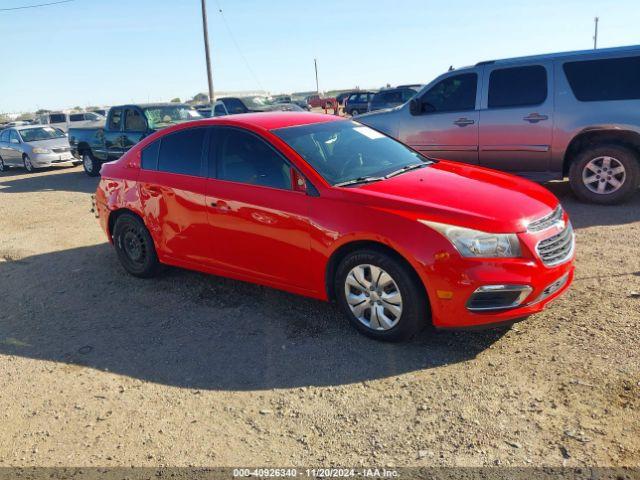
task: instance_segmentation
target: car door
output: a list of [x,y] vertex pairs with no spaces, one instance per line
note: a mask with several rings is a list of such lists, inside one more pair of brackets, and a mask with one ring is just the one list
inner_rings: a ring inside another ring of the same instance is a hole
[[243,129],[232,127],[214,127],[209,150],[210,176],[207,182],[207,199],[208,217],[212,232],[210,240],[212,258],[224,269],[242,277],[272,284],[308,289],[310,285],[307,267],[310,257],[310,243],[308,209],[309,196],[292,188],[292,169],[285,157],[258,135]]
[[12,163],[10,160],[9,140],[10,134],[10,129],[5,129],[0,132],[0,155],[2,158],[4,163],[8,165]]
[[108,122],[104,131],[104,141],[107,159],[109,161],[117,160],[123,153],[123,144],[122,144],[124,117],[124,108],[113,108],[109,116]]
[[414,111],[409,108],[403,109],[403,114],[399,116],[398,135],[400,140],[428,156],[474,164],[478,164],[478,127],[479,113],[477,109],[480,99],[478,86],[482,70],[473,69],[460,73],[451,73],[438,80],[428,89],[416,97],[418,108]]
[[9,142],[7,150],[8,154],[8,164],[17,165],[23,165],[22,154],[21,141],[18,132],[14,129],[9,130]]
[[125,110],[124,126],[122,136],[122,150],[124,155],[130,148],[139,142],[146,134],[148,130],[148,125],[146,117],[140,108],[134,107],[127,107]]
[[138,177],[138,187],[145,222],[154,238],[160,256],[168,257],[179,262],[187,262],[191,264],[207,264],[211,261],[209,257],[210,239],[205,194],[206,184],[204,162],[207,128],[197,127],[177,131],[164,136],[145,147],[141,153],[141,166]]
[[496,65],[485,65],[482,107],[480,113],[480,164],[487,167],[514,172],[543,172],[549,170],[553,122],[553,69],[551,63],[539,62],[531,64],[508,67]]

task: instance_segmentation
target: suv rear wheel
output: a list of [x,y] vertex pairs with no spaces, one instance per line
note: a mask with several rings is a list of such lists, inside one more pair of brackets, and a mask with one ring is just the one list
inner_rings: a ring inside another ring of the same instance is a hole
[[84,152],[82,156],[82,162],[85,173],[90,176],[94,177],[99,175],[101,165],[99,161],[94,158],[90,152]]
[[576,196],[583,201],[607,205],[621,203],[629,199],[637,190],[640,179],[640,165],[637,153],[626,147],[613,144],[606,144],[589,148],[579,153],[571,165],[569,176],[571,187]]
[[385,253],[374,250],[360,250],[347,255],[338,265],[334,282],[335,296],[340,306],[353,326],[362,333],[374,339],[389,341],[401,341],[412,337],[426,325],[428,308],[424,292],[415,273],[398,260]]

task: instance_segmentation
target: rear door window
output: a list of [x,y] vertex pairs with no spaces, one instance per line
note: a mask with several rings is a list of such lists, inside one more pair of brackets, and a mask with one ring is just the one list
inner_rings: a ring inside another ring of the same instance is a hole
[[116,131],[121,129],[122,123],[122,109],[114,109],[110,112],[111,114],[109,121],[109,130],[111,130]]
[[156,140],[143,149],[141,153],[141,168],[148,170],[157,170],[158,166],[158,157],[160,146],[161,140]]
[[168,134],[162,137],[158,157],[158,171],[195,176],[203,176],[202,161],[203,144],[206,128],[192,128]]
[[640,99],[640,56],[633,57],[615,58],[596,60],[569,62],[564,64],[563,68],[570,86],[576,98],[582,102]]
[[9,142],[9,138],[10,132],[9,130],[4,130],[0,135],[0,142],[7,143]]
[[465,74],[455,75],[445,78],[429,89],[421,98],[422,107],[424,112],[440,112],[467,111],[475,109],[477,86],[478,77],[476,73],[467,73]]
[[488,104],[488,108],[500,108],[535,105],[543,104],[547,97],[547,73],[545,67],[541,65],[533,65],[529,66],[499,69],[493,70],[490,74],[489,83]]
[[70,114],[69,119],[70,122],[84,121],[85,119],[84,114]]
[[239,99],[233,98],[230,98],[222,100],[229,114],[245,113],[246,109],[244,105]]

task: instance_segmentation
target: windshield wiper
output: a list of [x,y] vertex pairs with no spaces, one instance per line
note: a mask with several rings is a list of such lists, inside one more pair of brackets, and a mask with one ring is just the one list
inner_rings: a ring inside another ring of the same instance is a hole
[[384,177],[374,177],[371,176],[367,177],[361,177],[343,182],[338,183],[333,185],[335,187],[340,187],[359,184],[364,183],[368,183],[383,180],[386,178]]
[[413,164],[408,165],[390,173],[384,176],[386,177],[383,178],[388,178],[404,173],[408,171],[427,166],[430,163],[424,162],[423,163]]

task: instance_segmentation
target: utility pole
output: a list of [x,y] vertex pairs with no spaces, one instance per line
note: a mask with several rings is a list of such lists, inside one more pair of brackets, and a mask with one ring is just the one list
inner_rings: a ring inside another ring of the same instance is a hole
[[201,0],[203,28],[205,50],[207,71],[208,81],[208,85],[209,95],[212,112],[213,115],[214,101],[214,90],[213,86],[209,44],[208,35],[208,25],[206,7],[206,0]]
[[596,16],[594,19],[595,26],[595,30],[593,38],[594,42],[594,50],[597,49],[597,43],[598,31],[598,27],[599,17]]
[[316,90],[318,95],[320,94],[319,89],[318,77],[317,60],[318,59],[314,58],[315,75],[316,81]]

